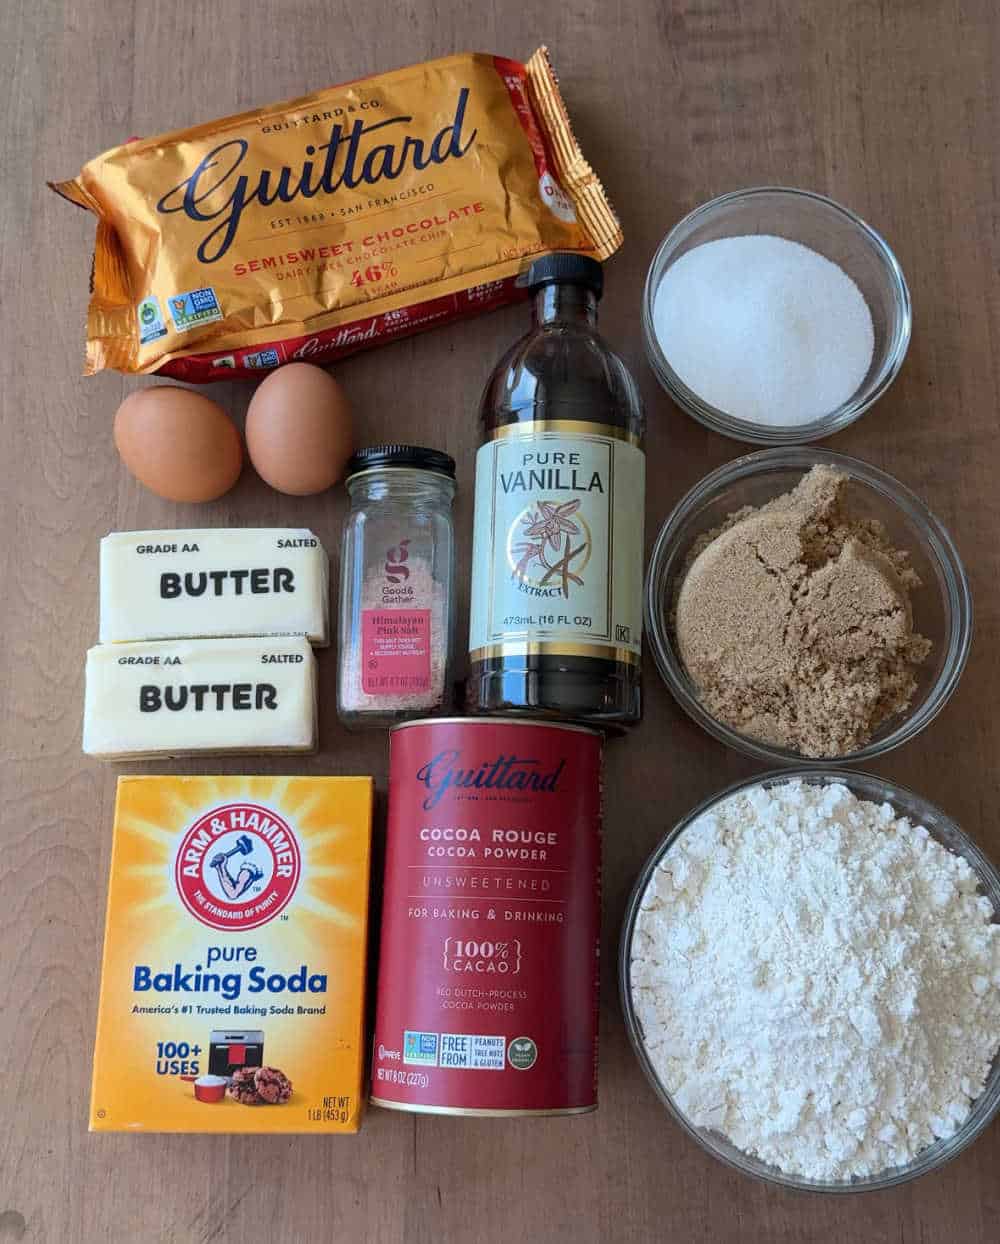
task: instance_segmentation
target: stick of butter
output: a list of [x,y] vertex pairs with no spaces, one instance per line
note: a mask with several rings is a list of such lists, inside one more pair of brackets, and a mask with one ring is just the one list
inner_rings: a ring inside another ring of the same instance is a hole
[[208,753],[309,752],[316,747],[316,658],[305,637],[271,637],[184,640],[95,646],[87,654],[83,752],[105,760]]
[[103,644],[173,638],[305,634],[314,645],[325,646],[329,641],[328,557],[319,541],[309,529],[223,528],[112,533],[102,539],[100,554],[100,639]]

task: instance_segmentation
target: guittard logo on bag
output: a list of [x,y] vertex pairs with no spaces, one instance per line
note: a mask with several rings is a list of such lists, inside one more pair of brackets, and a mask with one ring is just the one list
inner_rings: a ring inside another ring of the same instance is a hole
[[453,121],[429,139],[405,133],[400,142],[381,142],[369,147],[367,141],[376,132],[411,124],[413,115],[401,115],[372,122],[356,119],[349,128],[339,121],[331,127],[328,142],[304,146],[306,158],[299,167],[264,168],[252,175],[240,171],[250,152],[249,140],[235,137],[210,149],[189,176],[162,195],[155,206],[162,215],[183,212],[189,219],[200,222],[218,222],[203,238],[196,251],[200,263],[213,264],[226,254],[237,235],[244,210],[256,204],[264,207],[333,194],[342,187],[375,186],[384,181],[393,181],[409,170],[419,171],[465,156],[475,141],[478,130],[462,135],[470,88],[460,88]]

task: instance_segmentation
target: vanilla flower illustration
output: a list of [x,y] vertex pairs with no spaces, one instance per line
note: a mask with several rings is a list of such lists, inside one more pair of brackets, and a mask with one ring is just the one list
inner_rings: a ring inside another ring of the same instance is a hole
[[[526,578],[530,566],[537,561],[546,572],[540,583],[547,585],[555,575],[560,575],[562,595],[569,597],[569,581],[583,587],[583,579],[570,571],[570,562],[586,550],[586,539],[577,547],[573,549],[571,537],[580,533],[581,527],[569,517],[576,513],[580,506],[580,500],[569,501],[561,504],[538,500],[536,513],[530,511],[521,519],[525,538],[513,547],[518,560],[511,578]],[[559,561],[551,564],[545,555],[547,546],[562,555]]]
[[526,514],[522,521],[526,528],[525,535],[533,539],[540,539],[544,545],[547,541],[554,550],[558,550],[562,542],[561,537],[563,533],[572,535],[579,534],[580,526],[569,518],[581,507],[578,499],[559,504],[540,500],[537,504],[538,514]]

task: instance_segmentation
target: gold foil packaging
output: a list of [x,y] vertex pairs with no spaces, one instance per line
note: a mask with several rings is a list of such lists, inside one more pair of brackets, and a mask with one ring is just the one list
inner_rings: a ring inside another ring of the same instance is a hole
[[254,375],[296,358],[326,363],[351,352],[503,304],[520,295],[515,280],[533,257],[552,251],[577,251],[603,261],[621,245],[621,228],[599,182],[578,147],[544,47],[525,64],[485,54],[460,54],[327,89],[299,99],[114,148],[87,163],[77,179],[53,184],[55,191],[98,215],[92,294],[87,319],[86,373],[112,368],[129,373],[160,373],[195,382]]

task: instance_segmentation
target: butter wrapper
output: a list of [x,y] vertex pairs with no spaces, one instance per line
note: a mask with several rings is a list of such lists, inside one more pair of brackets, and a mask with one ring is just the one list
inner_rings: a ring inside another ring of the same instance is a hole
[[286,528],[215,528],[111,533],[100,541],[100,639],[102,644],[166,639],[305,635],[316,647],[329,644],[329,566],[326,552],[311,530]]
[[87,652],[83,732],[83,753],[105,761],[161,757],[315,751],[317,738],[317,673],[314,653],[305,636],[273,636],[175,640],[96,645]]

